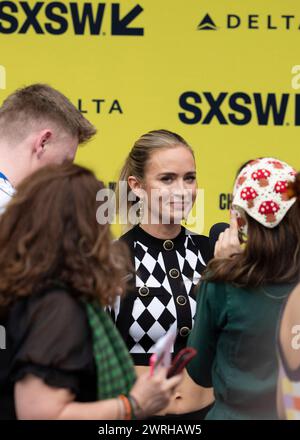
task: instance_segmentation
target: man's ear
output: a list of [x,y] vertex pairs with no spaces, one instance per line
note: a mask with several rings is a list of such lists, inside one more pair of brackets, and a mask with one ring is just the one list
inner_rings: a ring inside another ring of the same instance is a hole
[[52,131],[49,129],[45,129],[39,133],[35,140],[34,147],[34,152],[37,156],[38,159],[40,159],[44,153],[47,145],[52,137],[53,135]]
[[131,189],[136,196],[140,198],[142,197],[142,194],[144,191],[142,187],[142,185],[139,179],[138,179],[134,176],[129,176],[128,179],[128,184]]

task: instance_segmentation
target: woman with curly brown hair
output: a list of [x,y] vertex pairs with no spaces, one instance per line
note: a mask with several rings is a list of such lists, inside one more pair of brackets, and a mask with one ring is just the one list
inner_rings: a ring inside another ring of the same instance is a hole
[[136,380],[131,359],[121,338],[103,307],[113,303],[117,292],[124,288],[124,276],[128,273],[126,248],[119,242],[112,242],[108,225],[99,225],[96,220],[96,194],[103,186],[90,171],[78,166],[67,164],[46,167],[24,180],[0,220],[0,299],[1,323],[5,324],[7,335],[6,350],[0,350],[0,386],[1,390],[0,409],[0,418],[61,419],[126,419],[147,417],[167,405],[173,390],[180,381],[180,376],[166,380],[166,372],[162,369],[154,378],[144,377]]

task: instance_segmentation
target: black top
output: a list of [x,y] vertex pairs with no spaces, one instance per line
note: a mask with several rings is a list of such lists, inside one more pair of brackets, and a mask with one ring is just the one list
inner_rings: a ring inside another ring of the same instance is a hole
[[75,394],[75,400],[84,402],[97,400],[96,372],[93,355],[92,338],[84,305],[69,292],[65,290],[56,288],[17,301],[10,309],[5,318],[1,318],[1,324],[7,329],[6,350],[0,350],[0,420],[15,419],[13,392],[14,383],[29,373],[37,376],[50,386],[61,388],[67,388]]
[[173,355],[186,345],[187,337],[193,325],[193,320],[196,306],[195,295],[195,288],[207,263],[212,256],[208,237],[192,233],[182,226],[179,235],[170,241],[156,238],[144,231],[138,224],[120,238],[128,244],[135,270],[135,275],[126,295],[122,301],[118,300],[114,309],[114,317],[117,326],[126,343],[136,365],[148,365],[150,357],[153,352],[153,347],[159,338],[164,335],[172,323],[177,322],[178,334],[173,351]]

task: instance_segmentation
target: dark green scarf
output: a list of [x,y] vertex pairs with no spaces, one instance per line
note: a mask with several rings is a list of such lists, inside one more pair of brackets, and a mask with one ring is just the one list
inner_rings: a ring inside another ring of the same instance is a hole
[[96,363],[97,375],[98,399],[102,400],[116,397],[121,394],[128,395],[136,379],[133,362],[126,346],[118,331],[106,311],[98,304],[85,302],[89,324],[92,330],[94,358]]

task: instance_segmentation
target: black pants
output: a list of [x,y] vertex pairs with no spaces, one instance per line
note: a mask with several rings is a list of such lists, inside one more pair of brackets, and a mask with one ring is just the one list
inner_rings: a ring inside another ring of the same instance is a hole
[[164,421],[171,420],[204,420],[207,414],[213,406],[213,404],[210,405],[205,407],[200,410],[193,412],[181,414],[167,414],[163,416],[154,416],[147,419],[148,420]]

